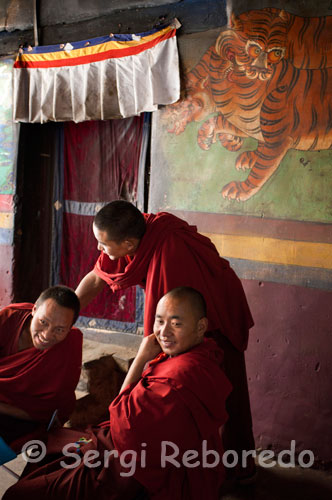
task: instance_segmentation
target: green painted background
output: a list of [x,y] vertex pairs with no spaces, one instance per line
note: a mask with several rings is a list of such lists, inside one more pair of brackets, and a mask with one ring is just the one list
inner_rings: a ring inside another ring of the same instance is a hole
[[13,59],[6,59],[4,60],[0,60],[0,194],[13,194],[15,187],[15,165],[16,157],[17,135],[17,130],[18,126],[12,122],[12,75]]
[[[167,128],[161,119],[163,110],[153,114],[152,155],[151,166],[150,203],[151,209],[168,209],[253,216],[328,223],[332,223],[332,150],[316,152],[289,150],[277,170],[256,195],[244,202],[223,199],[221,192],[224,185],[233,180],[245,180],[250,171],[237,171],[235,167],[236,158],[241,152],[256,149],[258,143],[252,139],[245,139],[242,149],[234,153],[226,150],[218,141],[212,145],[209,151],[204,151],[197,145],[197,132],[208,116],[201,123],[190,123],[182,134],[176,136],[168,132]],[[210,45],[214,43],[221,28],[182,37],[178,41],[182,75],[196,65]]]
[[224,200],[220,192],[223,186],[233,180],[245,180],[249,171],[236,171],[235,162],[238,155],[243,151],[256,149],[257,142],[252,139],[245,140],[242,149],[234,153],[228,151],[217,141],[209,151],[204,151],[197,145],[197,132],[202,123],[191,123],[181,135],[175,136],[158,125],[158,118],[153,130],[159,149],[155,154],[159,158],[158,162],[163,164],[162,182],[155,182],[154,187],[161,193],[152,193],[153,198],[158,197],[163,208],[229,214],[243,214],[261,217],[281,218],[305,221],[332,222],[332,151],[313,152],[289,150],[276,172],[265,184],[257,194],[245,202]]

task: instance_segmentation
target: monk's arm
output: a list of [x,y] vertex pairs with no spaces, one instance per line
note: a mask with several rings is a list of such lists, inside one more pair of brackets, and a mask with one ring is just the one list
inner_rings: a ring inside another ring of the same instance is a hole
[[81,281],[76,289],[76,293],[80,301],[81,309],[85,307],[101,292],[106,284],[94,271],[89,272]]
[[13,406],[6,403],[0,402],[0,413],[20,419],[28,420],[32,420],[28,413],[21,409]]
[[120,392],[126,387],[130,384],[137,382],[141,377],[142,373],[147,362],[155,358],[161,351],[160,346],[154,334],[151,334],[143,339],[136,356],[129,370],[120,390]]

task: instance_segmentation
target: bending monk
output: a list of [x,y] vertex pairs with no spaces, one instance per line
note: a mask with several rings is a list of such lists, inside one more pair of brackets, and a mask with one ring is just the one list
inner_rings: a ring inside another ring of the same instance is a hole
[[[255,450],[255,445],[252,430],[252,423],[244,356],[248,341],[248,332],[253,322],[241,282],[226,260],[220,257],[214,245],[209,239],[198,233],[195,227],[169,213],[143,214],[129,202],[118,200],[108,204],[97,213],[94,220],[93,231],[101,252],[93,270],[83,278],[76,291],[83,309],[107,284],[113,291],[123,289],[133,285],[139,285],[145,289],[144,331],[147,336],[152,330],[157,302],[164,294],[175,287],[184,285],[192,287],[201,292],[207,303],[207,311],[210,333],[224,352],[224,370],[233,387],[233,391],[227,403],[229,419],[225,427],[223,439],[225,448],[234,450],[241,454],[243,450]],[[249,476],[254,473],[254,461],[249,459],[248,470],[236,470],[237,478]]]
[[[173,289],[159,301],[155,318],[154,333],[144,338],[119,394],[109,407],[110,420],[97,428],[79,432],[68,429],[57,429],[49,433],[47,448],[49,454],[41,467],[36,470],[36,465],[28,465],[23,478],[5,493],[4,500],[19,500],[33,495],[34,499],[89,500],[93,498],[112,500],[136,499],[144,487],[151,500],[201,500],[203,495],[205,500],[216,500],[224,475],[222,460],[223,450],[219,430],[226,420],[225,401],[231,390],[231,385],[219,366],[223,353],[212,339],[204,338],[208,323],[204,300],[200,293],[188,287]],[[55,451],[63,453],[55,459]]]
[[82,333],[72,326],[78,317],[80,304],[74,291],[64,286],[55,286],[45,290],[34,304],[27,303],[11,304],[0,311],[0,436],[9,444],[15,439],[38,427],[42,423],[47,423],[56,409],[61,423],[65,422],[74,408],[75,400],[75,389],[80,376],[82,352]]

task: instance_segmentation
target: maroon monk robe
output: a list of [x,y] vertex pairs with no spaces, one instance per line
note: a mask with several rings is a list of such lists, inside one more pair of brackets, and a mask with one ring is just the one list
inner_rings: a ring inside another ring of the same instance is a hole
[[207,238],[198,233],[196,227],[189,225],[184,221],[168,213],[145,214],[147,226],[146,231],[133,258],[125,257],[112,262],[102,251],[94,268],[95,273],[108,283],[112,290],[118,290],[137,283],[145,289],[145,306],[144,331],[146,335],[152,332],[157,302],[166,292],[177,286],[191,286],[202,293],[207,303],[207,314],[209,321],[209,329],[214,331],[215,339],[225,354],[224,370],[233,387],[233,391],[227,401],[227,409],[229,417],[224,430],[223,441],[226,449],[234,449],[240,454],[244,450],[255,450],[244,355],[248,340],[248,331],[253,322],[241,282],[229,265],[228,261],[220,257],[213,243]]
[[[93,465],[97,462],[104,463],[104,451],[113,450],[113,445],[108,428],[91,428],[84,431],[79,431],[67,428],[58,428],[51,431],[47,434],[47,454],[43,461],[38,463],[28,463],[19,481],[6,491],[1,500],[25,500],[31,498],[37,500],[138,500],[137,494],[144,489],[133,477],[121,477],[122,468],[118,458],[112,455],[108,458],[107,467],[97,464],[97,467],[86,465],[83,460]],[[90,452],[100,454],[94,460],[87,457]]]
[[[228,420],[225,405],[226,399],[231,391],[231,385],[220,367],[222,352],[211,339],[205,339],[202,343],[187,352],[171,358],[163,353],[150,363],[137,385],[131,384],[114,400],[110,407],[111,435],[116,449],[121,453],[129,449],[138,451],[138,461],[135,477],[148,491],[151,499],[160,500],[178,499],[199,500],[216,500],[224,477],[224,469],[222,463],[223,450],[220,435],[221,426]],[[212,467],[204,467],[202,451],[204,445],[207,450],[214,450],[215,456],[210,454],[206,461],[212,465],[218,456],[220,461]],[[164,446],[164,455],[170,456],[174,454],[180,468],[165,461],[165,467],[161,465],[162,446]],[[183,454],[189,450],[197,450],[197,455],[184,464],[182,460]],[[146,449],[146,465],[140,461],[140,451]],[[173,443],[166,446],[166,442]]]
[[[231,389],[230,383],[220,368],[222,352],[211,339],[205,339],[203,343],[172,359],[162,354],[150,363],[138,383],[127,386],[110,406],[110,422],[104,423],[104,428],[79,432],[68,429],[58,429],[48,434],[48,463],[37,469],[38,464],[28,466],[24,477],[4,494],[3,500],[23,500],[31,495],[36,500],[90,500],[94,498],[101,500],[136,500],[139,482],[146,488],[152,500],[217,500],[219,487],[224,477],[224,470],[221,461],[223,452],[219,430],[227,418],[225,401]],[[167,449],[166,454],[170,455],[178,446],[179,454],[175,458],[180,464],[180,468],[167,463],[164,469],[161,464],[161,447],[163,441],[173,442],[173,447]],[[206,461],[214,467],[202,467],[202,449],[205,440],[207,450],[214,450],[216,458],[210,454]],[[123,453],[129,451],[126,462],[136,453],[138,458],[133,467],[123,465],[120,460]],[[92,449],[100,453],[92,462],[96,467],[84,466],[84,460]],[[188,468],[182,464],[183,453],[189,450],[197,450],[197,457],[188,459]],[[118,458],[111,457],[105,468],[104,452],[115,448],[119,454]],[[69,465],[77,460],[67,454],[74,453],[79,446],[79,464],[73,468],[64,467],[60,462]],[[74,442],[65,455],[54,459],[56,453],[61,451],[64,445]],[[143,449],[146,453],[146,465],[141,461]],[[83,437],[88,442],[84,444],[78,440]],[[196,462],[198,466],[189,467]],[[120,473],[128,475],[121,477]],[[128,474],[132,469],[133,475]]]
[[82,333],[76,328],[72,328],[65,339],[61,342],[48,349],[40,350],[33,347],[18,352],[19,338],[25,323],[31,318],[31,311],[34,304],[26,303],[20,304],[13,304],[0,311],[0,401],[22,409],[28,413],[32,419],[41,422],[48,422],[54,410],[58,408],[58,415],[61,422],[65,422],[75,406],[75,389],[79,379],[81,369],[82,349]]
[[159,299],[172,289],[178,286],[191,286],[202,293],[207,303],[207,314],[209,321],[209,330],[219,330],[239,351],[244,351],[247,346],[249,328],[254,325],[243,289],[239,279],[231,268],[228,261],[220,257],[213,243],[206,237],[198,233],[196,227],[168,213],[145,214],[147,226],[146,231],[133,258],[126,257],[113,261],[105,254],[101,252],[93,271],[107,283],[113,291],[123,289],[133,285],[139,285],[145,289],[144,334],[152,334],[156,307]]

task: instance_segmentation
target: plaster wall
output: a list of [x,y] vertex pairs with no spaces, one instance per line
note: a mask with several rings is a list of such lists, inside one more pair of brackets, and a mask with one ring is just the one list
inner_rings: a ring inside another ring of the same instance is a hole
[[296,440],[296,452],[306,449],[312,450],[319,461],[328,462],[332,461],[331,450],[332,436],[331,423],[332,419],[331,386],[332,326],[331,293],[322,290],[264,282],[244,280],[243,283],[255,321],[255,325],[251,332],[246,356],[248,380],[251,398],[256,446],[264,449],[269,447],[275,450],[289,449],[292,440]]

